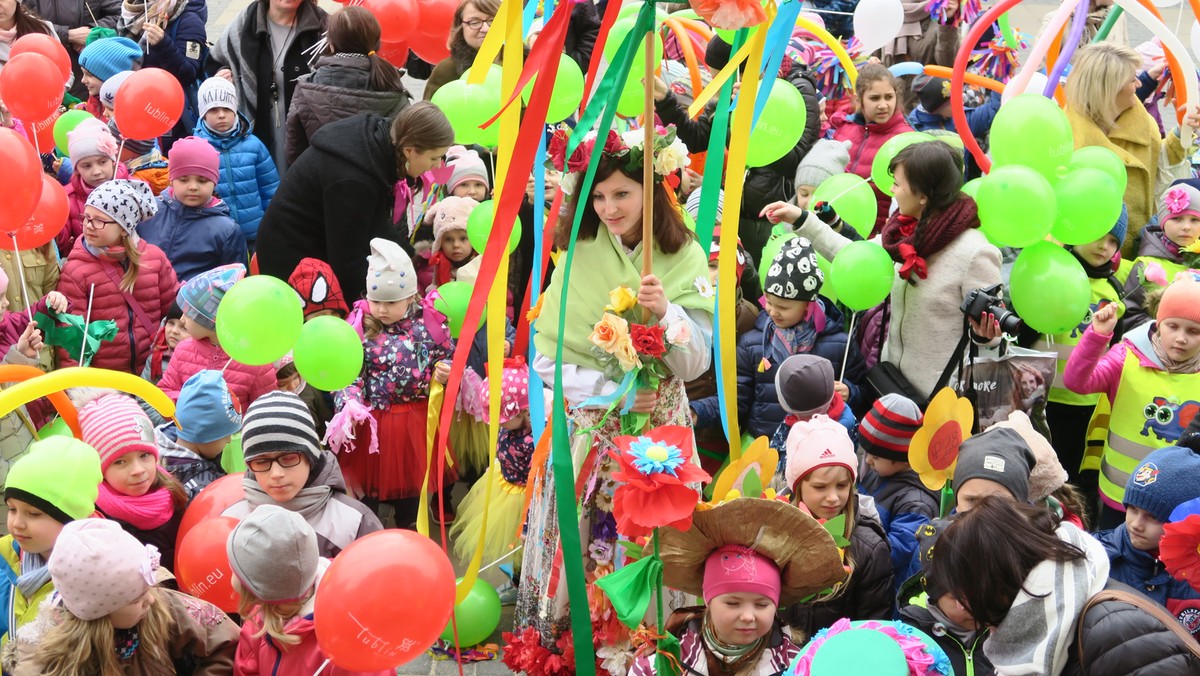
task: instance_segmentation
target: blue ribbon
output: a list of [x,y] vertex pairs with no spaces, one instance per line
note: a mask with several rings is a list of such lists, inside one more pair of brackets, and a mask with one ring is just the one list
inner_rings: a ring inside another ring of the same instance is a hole
[[[762,73],[763,85],[773,81],[778,74],[798,16],[801,10],[801,2],[794,0],[788,0],[781,5],[775,18],[768,29]],[[770,94],[772,86],[759,86],[752,124],[756,124]]]
[[[538,149],[534,164],[534,178],[533,241],[533,262],[527,310],[531,311],[542,287],[541,272],[541,263],[543,256],[543,233],[545,216],[543,207],[545,194],[545,172],[544,167],[547,151],[546,133],[540,136]],[[540,439],[545,429],[546,417],[544,396],[541,396],[545,384],[532,366],[537,353],[534,344],[536,333],[536,321],[529,322],[528,360],[529,378],[529,406],[531,427],[534,440]],[[531,0],[531,5],[537,1]]]
[[621,411],[622,414],[628,413],[632,407],[636,392],[634,387],[638,370],[635,369],[627,372],[615,391],[607,395],[597,395],[586,400],[572,408],[586,408],[605,407],[610,410],[616,406],[617,402],[623,398],[625,399],[624,406]]

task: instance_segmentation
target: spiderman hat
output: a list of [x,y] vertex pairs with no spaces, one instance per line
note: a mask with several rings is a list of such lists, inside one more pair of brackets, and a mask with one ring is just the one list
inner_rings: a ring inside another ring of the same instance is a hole
[[314,258],[303,258],[288,279],[288,283],[298,294],[303,302],[303,313],[306,320],[319,312],[329,310],[336,313],[340,318],[345,318],[349,313],[339,282],[328,263]]

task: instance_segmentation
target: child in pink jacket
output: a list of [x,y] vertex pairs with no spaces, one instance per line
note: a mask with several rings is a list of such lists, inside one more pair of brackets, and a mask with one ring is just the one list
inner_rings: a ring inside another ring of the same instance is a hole
[[232,360],[220,346],[216,333],[216,318],[218,305],[225,294],[234,284],[245,276],[246,268],[238,263],[218,267],[194,277],[180,288],[176,300],[183,312],[182,321],[186,332],[190,336],[177,344],[165,373],[157,386],[172,399],[177,399],[184,383],[192,376],[203,370],[215,370],[223,373],[231,392],[245,409],[261,395],[277,389],[277,379],[272,365],[250,366]]

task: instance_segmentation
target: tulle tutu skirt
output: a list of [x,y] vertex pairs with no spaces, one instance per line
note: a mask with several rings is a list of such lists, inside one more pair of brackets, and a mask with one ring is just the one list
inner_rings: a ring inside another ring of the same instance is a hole
[[473,481],[484,474],[489,462],[488,424],[471,415],[463,412],[456,412],[451,423],[449,433],[449,444],[460,464],[456,466],[460,477]]
[[[368,453],[372,432],[367,424],[358,424],[354,449],[338,453],[338,461],[350,492],[356,497],[374,498],[384,501],[419,496],[422,482],[426,472],[427,445],[426,441],[427,401],[394,404],[386,410],[372,410],[371,414],[378,426],[379,454]],[[443,486],[448,486],[456,480],[456,475],[447,460]],[[435,471],[430,472],[429,489],[432,494],[438,490],[436,471],[438,460],[435,456],[434,463]]]
[[[469,561],[477,545],[480,532],[483,527],[487,488],[490,482],[492,491],[490,506],[487,516],[487,530],[484,543],[483,560],[487,563],[507,554],[518,544],[524,516],[525,488],[514,485],[504,480],[497,466],[493,464],[472,487],[459,506],[456,520],[450,532],[454,542],[454,551],[459,561]],[[519,565],[520,553],[512,560]]]

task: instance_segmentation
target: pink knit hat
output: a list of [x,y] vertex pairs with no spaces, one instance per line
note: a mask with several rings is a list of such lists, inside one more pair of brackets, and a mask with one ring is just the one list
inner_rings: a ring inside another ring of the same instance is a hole
[[788,486],[794,490],[798,481],[814,470],[828,466],[844,466],[850,471],[852,481],[856,481],[858,461],[853,444],[844,426],[825,415],[817,414],[809,420],[795,423],[789,433],[786,442],[786,461],[785,476]]
[[1182,273],[1177,275],[1174,281],[1168,286],[1161,299],[1156,317],[1157,322],[1161,322],[1169,318],[1178,318],[1200,323],[1200,276],[1193,273]]
[[431,207],[426,213],[425,222],[432,225],[434,235],[433,252],[440,251],[442,238],[447,232],[455,230],[466,231],[469,217],[479,203],[472,198],[448,196]]
[[452,193],[457,186],[468,180],[477,180],[490,188],[487,168],[478,152],[461,146],[451,146],[446,154],[448,164],[453,170],[447,185],[447,190]]
[[717,596],[730,593],[756,593],[768,597],[775,603],[779,603],[781,587],[781,577],[779,568],[771,559],[747,547],[739,545],[725,545],[713,551],[705,561],[703,584],[703,597],[706,604],[711,603]]
[[127,533],[114,521],[102,519],[81,519],[66,524],[57,539],[47,563],[55,588],[67,610],[80,619],[86,621],[96,620],[138,600],[155,584],[155,571],[159,566],[159,552],[153,545],[144,545]]
[[150,452],[157,460],[159,452],[155,442],[153,425],[148,416],[133,399],[125,395],[113,393],[102,396],[88,403],[80,410],[79,417],[82,440],[96,449],[99,453],[102,471],[106,471],[113,462],[126,453],[137,451]]
[[203,139],[192,136],[175,141],[169,153],[169,179],[173,181],[184,176],[195,175],[207,178],[214,183],[218,183],[218,175],[220,163],[219,154],[213,146]]

